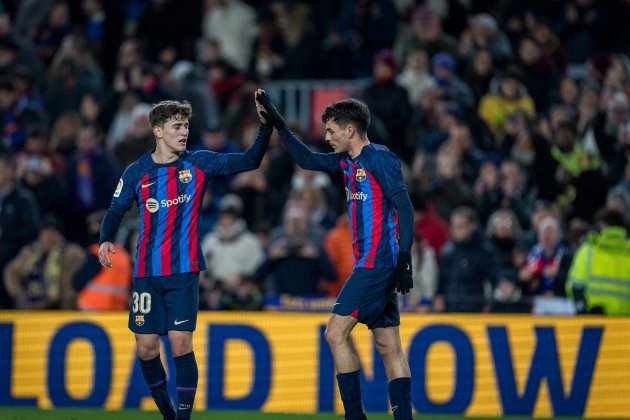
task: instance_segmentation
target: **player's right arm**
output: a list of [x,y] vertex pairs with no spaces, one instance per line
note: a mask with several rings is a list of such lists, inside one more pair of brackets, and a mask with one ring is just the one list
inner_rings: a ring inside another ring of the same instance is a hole
[[257,108],[260,108],[259,113],[266,122],[273,125],[277,129],[282,141],[286,147],[290,155],[297,164],[304,169],[326,171],[331,172],[339,169],[339,155],[334,153],[325,153],[313,152],[301,141],[297,138],[291,130],[287,127],[286,122],[280,113],[276,109],[268,95],[263,90],[259,89],[256,94]]
[[121,222],[123,216],[131,207],[136,198],[135,187],[137,183],[132,175],[136,171],[132,170],[137,164],[132,164],[123,174],[113,195],[111,205],[104,217],[101,226],[99,242],[100,245],[98,255],[99,261],[102,266],[110,268],[112,265],[109,254],[116,252],[113,243],[115,235]]

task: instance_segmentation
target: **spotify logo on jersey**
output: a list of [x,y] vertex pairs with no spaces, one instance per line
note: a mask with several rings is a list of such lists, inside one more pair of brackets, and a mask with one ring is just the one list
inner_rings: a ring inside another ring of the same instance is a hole
[[153,198],[148,198],[145,204],[146,209],[151,213],[155,213],[159,208],[159,204],[157,200]]

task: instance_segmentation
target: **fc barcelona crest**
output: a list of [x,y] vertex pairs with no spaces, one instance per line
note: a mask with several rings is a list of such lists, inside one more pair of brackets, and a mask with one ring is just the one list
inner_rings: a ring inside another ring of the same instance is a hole
[[144,315],[135,315],[135,322],[137,326],[143,326],[145,322],[144,317]]
[[192,178],[192,175],[190,169],[186,169],[184,170],[180,170],[178,173],[179,178],[180,182],[187,184],[187,183],[191,182]]
[[366,173],[364,169],[360,168],[359,167],[356,171],[355,178],[357,182],[361,182],[365,180],[366,178]]

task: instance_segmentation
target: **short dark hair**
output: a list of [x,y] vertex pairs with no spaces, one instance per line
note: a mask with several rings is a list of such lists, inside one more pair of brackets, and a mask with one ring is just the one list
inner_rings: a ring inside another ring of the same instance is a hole
[[149,113],[149,121],[151,127],[162,126],[169,120],[173,118],[182,119],[190,119],[192,116],[192,107],[188,101],[181,102],[172,100],[165,100],[153,105],[153,106]]
[[350,123],[354,124],[359,134],[363,136],[367,133],[367,129],[370,123],[370,114],[369,109],[366,104],[358,100],[350,98],[334,102],[326,108],[322,116],[322,122],[326,123],[331,120],[343,128]]
[[605,209],[596,214],[596,219],[598,223],[607,226],[625,227],[625,222],[623,214],[616,210],[610,209]]

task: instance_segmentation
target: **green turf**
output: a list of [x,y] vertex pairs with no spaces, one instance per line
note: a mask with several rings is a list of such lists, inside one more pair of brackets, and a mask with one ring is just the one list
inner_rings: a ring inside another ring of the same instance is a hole
[[[159,413],[153,412],[133,410],[115,411],[108,411],[100,409],[65,409],[43,410],[24,408],[8,408],[0,407],[0,420],[89,420],[116,419],[127,420],[160,419]],[[195,411],[192,416],[193,420],[277,420],[342,420],[342,415],[326,414],[295,414],[261,413],[249,411],[205,411],[201,412]],[[415,415],[416,420],[459,420],[463,419],[478,420],[525,420],[529,417],[475,417],[432,415]],[[384,414],[371,414],[367,416],[371,420],[392,420],[394,417]],[[583,418],[573,417],[559,417],[563,420],[578,420]],[[542,417],[535,420],[544,420]]]

